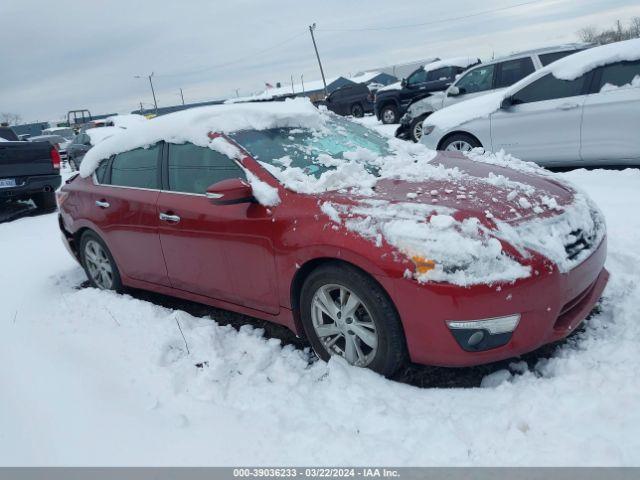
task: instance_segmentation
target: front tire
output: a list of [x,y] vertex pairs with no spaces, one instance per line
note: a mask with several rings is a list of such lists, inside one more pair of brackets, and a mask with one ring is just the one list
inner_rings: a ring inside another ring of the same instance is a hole
[[80,243],[80,252],[82,265],[92,286],[98,289],[120,291],[122,290],[122,285],[117,265],[105,243],[100,239],[98,235],[88,230],[82,235]]
[[411,139],[416,143],[420,143],[419,142],[422,136],[422,128],[423,122],[427,115],[419,117],[415,119],[410,123],[409,130]]
[[360,118],[364,116],[364,110],[361,104],[360,103],[356,103],[351,106],[351,114],[353,117]]
[[383,107],[380,113],[381,120],[385,124],[393,124],[398,122],[398,111],[396,106],[392,104]]
[[482,147],[482,144],[474,137],[468,134],[464,133],[456,133],[446,138],[442,143],[439,148],[439,150],[453,151],[457,151],[466,152],[476,148]]
[[379,285],[370,277],[356,268],[338,263],[331,263],[320,267],[313,271],[305,281],[301,291],[301,318],[305,333],[317,355],[323,360],[328,361],[331,356],[340,356],[353,365],[368,368],[385,376],[392,376],[405,362],[407,357],[405,339],[399,316],[389,298]]

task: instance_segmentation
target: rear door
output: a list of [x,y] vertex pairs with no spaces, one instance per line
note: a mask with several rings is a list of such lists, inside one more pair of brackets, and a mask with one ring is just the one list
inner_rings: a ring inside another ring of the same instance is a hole
[[596,71],[592,92],[585,100],[582,124],[581,147],[581,157],[585,162],[611,164],[637,163],[640,158],[640,61],[621,62],[602,67]]
[[490,115],[492,143],[492,150],[497,151],[501,149],[522,159],[550,166],[575,164],[580,162],[580,137],[582,110],[588,86],[589,74],[570,81],[558,79],[549,73],[519,90],[512,97],[513,106],[498,110]]
[[211,149],[188,144],[167,144],[164,181],[165,189],[158,198],[158,215],[162,214],[167,220],[160,222],[160,237],[170,280],[174,288],[272,313],[279,312],[274,253],[271,237],[273,227],[272,216],[266,208],[256,203],[245,203],[226,205],[213,205],[205,195],[206,189],[212,184],[230,178],[245,178],[244,172],[235,162],[224,155]]
[[161,143],[146,149],[141,148],[119,154],[112,158],[109,163],[97,170],[95,178],[99,184],[95,187],[91,205],[91,218],[101,231],[108,246],[114,257],[121,272],[132,279],[169,286],[169,282],[160,244],[158,228],[157,203],[160,185],[160,177]]

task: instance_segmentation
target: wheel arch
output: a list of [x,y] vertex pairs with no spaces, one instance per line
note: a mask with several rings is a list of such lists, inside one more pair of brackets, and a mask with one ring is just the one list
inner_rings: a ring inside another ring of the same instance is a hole
[[392,306],[399,315],[399,311],[392,297],[387,289],[377,278],[360,265],[345,259],[328,256],[323,256],[309,259],[301,265],[297,270],[291,281],[289,293],[294,324],[298,335],[305,337],[300,315],[300,294],[305,281],[313,271],[322,266],[333,264],[338,264],[347,266],[356,270],[372,279],[380,288],[384,293]]
[[482,143],[478,138],[477,136],[467,131],[461,130],[456,130],[448,133],[442,137],[439,141],[437,145],[437,150],[441,150],[442,146],[446,140],[453,136],[453,135],[460,134],[468,135],[476,141],[477,141],[480,146],[483,147]]

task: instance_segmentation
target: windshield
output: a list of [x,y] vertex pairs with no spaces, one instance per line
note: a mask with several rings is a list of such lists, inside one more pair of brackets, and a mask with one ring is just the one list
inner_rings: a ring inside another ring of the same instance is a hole
[[228,135],[244,148],[257,160],[279,168],[296,167],[303,169],[304,173],[318,178],[321,174],[336,167],[337,163],[346,159],[349,154],[365,148],[369,156],[373,153],[376,157],[385,156],[390,154],[387,140],[375,132],[356,123],[337,117],[331,117],[320,130],[296,128],[285,128],[241,131]]

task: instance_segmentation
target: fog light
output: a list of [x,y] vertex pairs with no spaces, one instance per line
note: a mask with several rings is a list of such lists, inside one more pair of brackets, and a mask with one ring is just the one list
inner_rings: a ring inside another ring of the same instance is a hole
[[514,314],[512,315],[479,320],[461,321],[448,321],[447,324],[450,329],[471,329],[476,330],[480,329],[487,330],[491,335],[496,334],[513,332],[517,326],[520,320],[520,314]]
[[454,338],[463,350],[467,351],[481,351],[499,347],[508,343],[512,335],[520,320],[520,313],[506,316],[486,319],[459,321],[447,321],[447,324]]

